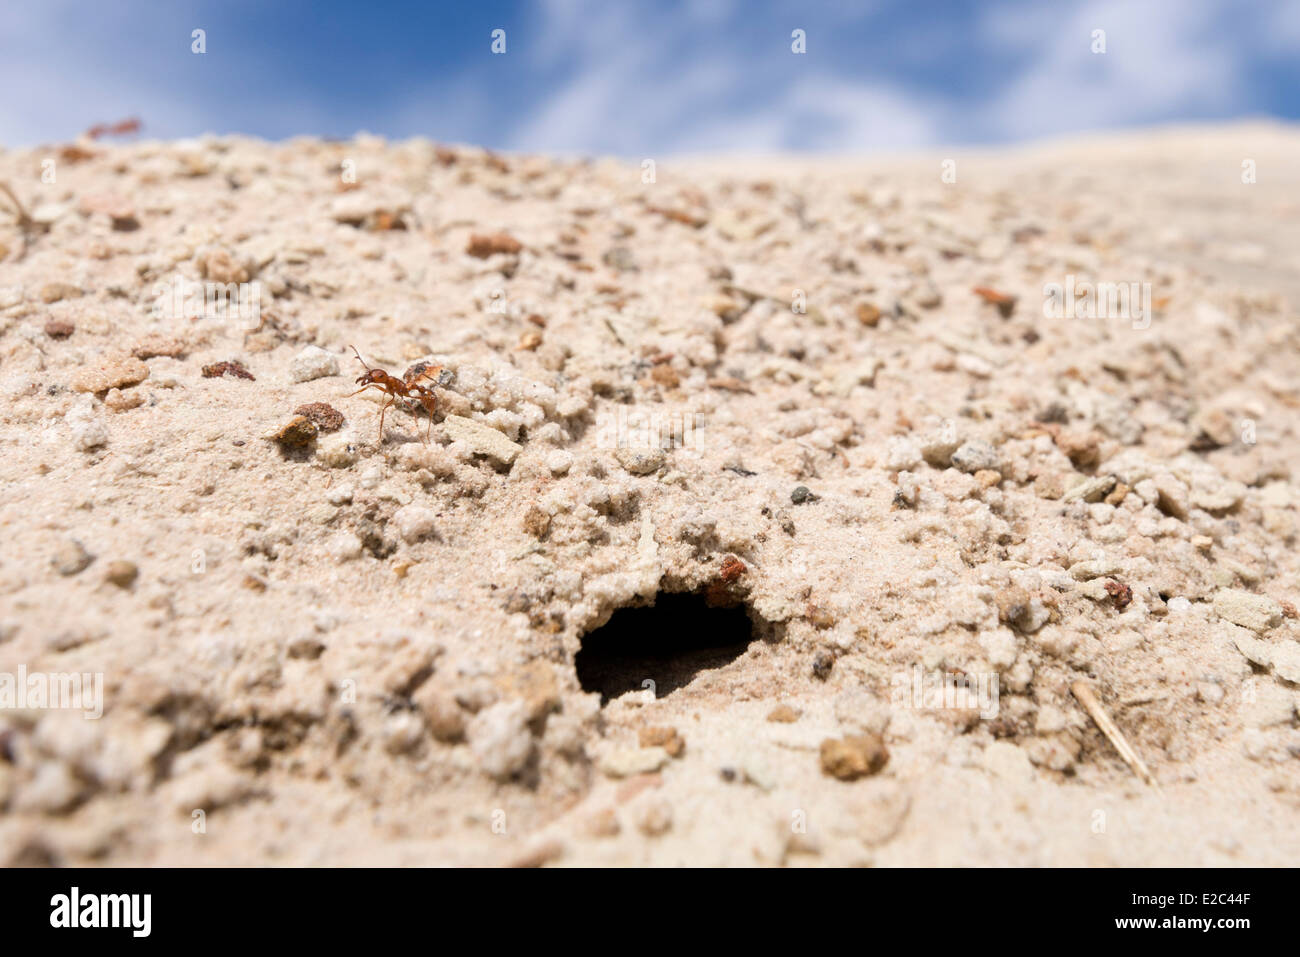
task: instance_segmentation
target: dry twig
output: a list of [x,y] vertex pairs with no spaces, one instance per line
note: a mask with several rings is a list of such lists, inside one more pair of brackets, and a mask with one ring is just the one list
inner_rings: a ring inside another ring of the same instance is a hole
[[6,195],[13,206],[17,224],[21,232],[23,240],[23,246],[16,259],[20,260],[25,257],[31,236],[36,232],[36,224],[8,183],[0,182],[0,191]]
[[1157,782],[1145,764],[1120,731],[1103,707],[1093,690],[1085,681],[1079,680],[1070,685],[1074,695],[1133,771],[1149,786],[1158,789]]

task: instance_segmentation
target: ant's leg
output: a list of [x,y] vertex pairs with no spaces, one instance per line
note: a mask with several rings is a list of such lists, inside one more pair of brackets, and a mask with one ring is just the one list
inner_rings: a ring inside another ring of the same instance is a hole
[[382,446],[384,434],[383,429],[384,419],[387,408],[394,402],[393,397],[389,396],[381,407],[381,412],[379,426],[379,445]]
[[436,400],[430,397],[422,403],[429,420],[426,430],[425,445],[428,445],[431,438],[431,433],[433,421],[433,413],[436,406]]

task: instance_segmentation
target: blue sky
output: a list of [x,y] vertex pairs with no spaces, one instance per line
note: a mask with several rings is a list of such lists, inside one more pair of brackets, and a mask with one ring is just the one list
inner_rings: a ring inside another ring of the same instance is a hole
[[[139,115],[147,136],[161,138],[237,132],[275,139],[301,134],[346,137],[363,130],[397,139],[417,135],[502,149],[633,156],[722,151],[851,152],[1010,142],[1104,128],[1263,116],[1300,120],[1300,0],[1062,0],[775,2],[768,0],[455,2],[256,2],[4,0],[0,25],[0,143],[15,146],[68,140],[95,123]],[[207,53],[191,53],[191,30],[206,30]],[[791,53],[791,31],[805,30],[807,53]],[[506,30],[506,54],[491,53],[491,32]],[[1106,53],[1090,51],[1095,29],[1105,30]]]

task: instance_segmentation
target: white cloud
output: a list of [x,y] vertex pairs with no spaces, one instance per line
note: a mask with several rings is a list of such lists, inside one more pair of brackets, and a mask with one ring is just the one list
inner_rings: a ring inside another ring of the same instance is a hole
[[904,149],[940,142],[946,108],[889,86],[841,81],[817,74],[798,80],[777,98],[751,114],[731,118],[721,117],[691,125],[680,143],[685,150],[696,151],[737,148],[768,152],[787,150],[821,150],[839,152]]
[[[1212,5],[1166,0],[1132,3],[1125,0],[1098,0],[1066,16],[1014,7],[999,8],[985,23],[985,37],[1010,52],[1033,53],[1028,66],[998,95],[976,113],[984,134],[1015,139],[1069,131],[1154,121],[1194,108],[1225,111],[1246,98],[1240,84],[1241,50],[1233,50],[1215,30]],[[1105,30],[1106,53],[1092,53],[1092,32],[1097,29]]]
[[[1244,75],[1257,49],[1300,44],[1300,5],[1266,0],[1247,13],[1228,1],[1189,3],[1179,0],[1094,0],[1081,6],[1045,5],[1016,0],[998,5],[982,19],[968,49],[986,75],[979,96],[958,88],[925,90],[865,63],[850,76],[825,67],[826,60],[811,54],[794,69],[770,59],[746,61],[724,33],[744,17],[763,17],[772,13],[720,2],[698,23],[655,6],[602,4],[581,0],[551,0],[540,9],[538,63],[564,69],[553,90],[509,136],[514,149],[638,152],[904,149],[941,143],[1015,140],[1194,116],[1253,112]],[[1107,53],[1091,53],[1092,30],[1106,30]],[[725,32],[708,43],[709,30]]]
[[[851,150],[914,146],[938,140],[944,107],[883,80],[868,82],[841,79],[822,71],[816,59],[783,52],[798,68],[776,77],[761,64],[746,60],[718,34],[730,17],[750,15],[748,10],[725,2],[698,9],[685,21],[654,6],[612,5],[571,0],[547,2],[537,45],[542,63],[555,64],[554,49],[564,48],[570,74],[532,117],[512,132],[511,146],[516,149],[631,153],[707,151]],[[788,50],[787,32],[781,32],[773,50]]]

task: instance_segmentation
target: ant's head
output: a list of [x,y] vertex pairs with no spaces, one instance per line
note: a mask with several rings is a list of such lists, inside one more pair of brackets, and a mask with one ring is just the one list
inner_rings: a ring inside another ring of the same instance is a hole
[[376,369],[372,369],[364,362],[355,346],[352,347],[358,361],[366,371],[361,376],[356,379],[356,384],[363,384],[367,385],[382,381],[385,377],[385,373],[381,370]]

